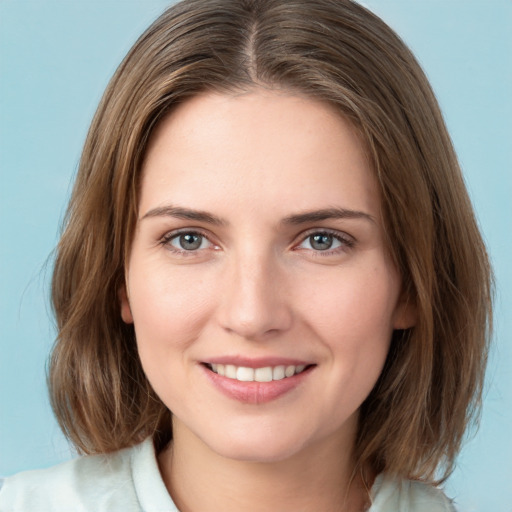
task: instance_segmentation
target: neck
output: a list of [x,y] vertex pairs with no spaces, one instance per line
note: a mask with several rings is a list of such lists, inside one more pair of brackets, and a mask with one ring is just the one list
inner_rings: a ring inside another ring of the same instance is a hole
[[321,446],[309,446],[285,460],[266,462],[241,461],[227,458],[214,452],[185,427],[175,421],[172,444],[159,455],[159,465],[165,484],[180,512],[231,512],[243,510],[249,512],[265,512],[277,510],[281,512],[319,512],[359,512],[364,510],[367,499],[367,493],[359,475],[354,475],[354,466],[351,451],[353,440],[340,439],[338,435],[324,441]]

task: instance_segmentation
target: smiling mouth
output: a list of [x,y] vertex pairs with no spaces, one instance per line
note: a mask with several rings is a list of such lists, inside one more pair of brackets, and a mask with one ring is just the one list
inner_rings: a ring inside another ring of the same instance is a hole
[[277,381],[289,378],[299,374],[315,365],[287,365],[269,366],[257,368],[253,368],[233,365],[229,364],[211,364],[205,363],[205,366],[214,373],[226,378],[242,382],[266,382]]

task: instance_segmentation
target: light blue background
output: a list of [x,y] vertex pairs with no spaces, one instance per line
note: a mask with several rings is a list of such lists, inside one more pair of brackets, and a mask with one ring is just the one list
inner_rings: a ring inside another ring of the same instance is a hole
[[[0,360],[0,477],[29,468],[44,467],[68,458],[70,452],[51,414],[46,394],[44,365],[55,333],[48,304],[48,281],[51,271],[51,252],[57,241],[58,231],[88,125],[107,81],[135,39],[169,2],[162,0],[0,0],[0,321],[2,326]],[[421,61],[437,93],[463,167],[471,195],[492,257],[497,278],[496,339],[490,361],[483,418],[479,433],[464,446],[457,469],[447,484],[447,493],[456,498],[461,511],[499,512],[512,510],[512,348],[510,343],[512,310],[512,100],[512,0],[368,0],[363,3],[382,17],[404,38]]]

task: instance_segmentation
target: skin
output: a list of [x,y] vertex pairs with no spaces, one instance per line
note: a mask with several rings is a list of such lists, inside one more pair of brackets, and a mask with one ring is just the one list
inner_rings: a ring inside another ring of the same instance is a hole
[[[378,188],[357,135],[350,125],[324,103],[279,91],[256,89],[236,95],[204,94],[185,102],[164,120],[152,136],[143,167],[139,217],[126,271],[126,287],[121,293],[121,311],[124,322],[134,323],[141,362],[153,388],[173,413],[174,443],[158,457],[163,479],[181,511],[340,510],[362,510],[367,495],[357,477],[349,487],[353,469],[352,451],[356,432],[359,407],[373,387],[383,367],[393,329],[411,327],[413,314],[401,301],[401,282],[384,243]],[[210,381],[204,362],[223,357],[265,358],[278,357],[299,359],[312,365],[297,385],[280,397],[263,403],[247,403],[225,395]],[[309,219],[296,216],[329,208],[353,212],[349,216]],[[220,221],[179,218],[176,208],[199,210]],[[185,251],[180,234],[199,235],[200,247]],[[332,248],[314,245],[312,234],[325,235]]]

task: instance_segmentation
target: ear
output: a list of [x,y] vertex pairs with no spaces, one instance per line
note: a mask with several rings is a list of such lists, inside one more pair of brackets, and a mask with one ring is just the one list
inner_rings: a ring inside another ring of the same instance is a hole
[[130,306],[126,288],[126,285],[123,285],[118,292],[118,296],[120,304],[121,315],[122,319],[125,323],[129,324],[133,323],[133,317]]
[[415,326],[417,322],[417,308],[415,302],[407,295],[403,294],[399,301],[397,305],[394,313],[393,324],[393,328],[397,330],[403,330],[408,329]]

